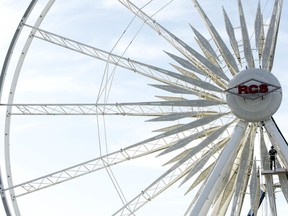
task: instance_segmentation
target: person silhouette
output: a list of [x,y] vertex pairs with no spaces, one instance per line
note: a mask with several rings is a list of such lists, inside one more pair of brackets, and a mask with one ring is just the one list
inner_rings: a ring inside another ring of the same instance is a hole
[[277,152],[274,148],[274,146],[271,146],[271,149],[269,150],[270,164],[270,169],[272,170],[273,166],[275,171],[276,169],[276,165],[275,161],[277,153]]

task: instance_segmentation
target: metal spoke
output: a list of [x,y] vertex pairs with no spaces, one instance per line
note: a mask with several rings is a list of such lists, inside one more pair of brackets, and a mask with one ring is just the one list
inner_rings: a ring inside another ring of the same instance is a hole
[[241,59],[239,50],[239,46],[235,36],[235,32],[231,22],[224,8],[223,9],[224,19],[225,21],[226,31],[229,37],[230,43],[236,57],[239,63],[241,64]]
[[[223,79],[224,80],[229,81],[229,79],[223,72],[223,71],[210,62],[206,60],[206,58],[201,55],[195,50],[190,47],[173,34],[158,23],[153,19],[146,14],[139,8],[128,0],[117,0],[120,2],[132,12],[136,15],[146,23],[160,35],[164,38],[174,47],[181,53],[189,59],[193,64],[195,66],[201,71],[209,77],[218,85],[219,82],[222,83]],[[222,82],[219,78],[223,78]],[[221,87],[223,84],[220,84]]]
[[254,28],[255,30],[255,34],[256,48],[258,49],[259,59],[260,61],[262,57],[263,48],[264,44],[264,33],[263,18],[263,14],[262,16],[260,1],[259,1],[257,9],[257,12],[255,22]]
[[192,88],[185,82],[179,82],[171,77],[163,75],[170,71],[133,60],[129,58],[125,58],[97,48],[85,44],[53,33],[28,25],[25,25],[35,30],[39,33],[31,36],[68,49],[72,50],[91,57],[122,67],[142,75],[161,82],[169,84],[173,86],[179,86],[185,89]]
[[193,107],[202,107],[218,105],[224,104],[216,101],[200,100],[178,100],[176,101],[165,101],[125,103],[107,104],[0,104],[0,106],[13,107],[12,112],[7,114],[14,115],[112,115],[135,116],[161,116],[173,113],[185,113],[193,111]]
[[3,189],[3,191],[14,189],[15,191],[15,197],[21,196],[53,186],[57,185],[57,184],[71,180],[94,172],[120,163],[151,154],[161,150],[165,149],[171,145],[175,137],[167,137],[167,138],[151,142],[139,143],[130,146],[108,154],[96,158],[52,173],[46,175],[23,183],[15,185],[12,187]]
[[254,68],[255,66],[254,60],[250,43],[250,41],[249,37],[246,23],[245,18],[245,17],[241,1],[242,0],[238,0],[238,5],[240,20],[242,36],[243,43],[244,49],[244,53],[248,67],[249,68]]
[[190,214],[191,216],[196,215],[206,215],[209,209],[209,207],[212,203],[218,190],[222,190],[223,184],[223,180],[222,180],[227,173],[227,171],[231,169],[232,165],[231,162],[235,160],[237,150],[237,146],[240,146],[241,141],[246,130],[247,124],[246,122],[239,121],[235,127],[234,134],[228,142],[223,151],[221,156],[215,165],[213,170],[205,183],[205,185],[202,190],[201,194],[198,198]]
[[234,75],[239,72],[239,70],[235,60],[233,56],[225,44],[223,40],[211,22],[205,13],[200,5],[197,0],[193,0],[194,3],[196,8],[197,8],[207,26],[207,27],[215,42],[221,52],[226,64],[228,67],[232,75]]
[[152,200],[163,192],[171,186],[186,174],[190,170],[193,165],[194,167],[194,161],[195,160],[191,159],[185,163],[180,165],[176,168],[170,169],[162,175],[156,180],[146,188],[139,194],[120,209],[116,212],[112,216],[120,215],[124,216],[133,214],[134,213],[150,201]]
[[263,51],[262,58],[262,68],[271,71],[273,64],[275,51],[278,33],[280,21],[281,13],[283,4],[283,0],[275,0],[274,6],[267,35]]
[[253,143],[250,139],[250,137],[249,135],[245,143],[242,144],[244,145],[243,150],[241,156],[241,160],[238,171],[238,175],[236,181],[236,187],[233,200],[231,212],[231,215],[237,215],[235,214],[239,208],[241,208],[241,206],[239,206],[241,193],[245,187],[245,181],[243,181],[243,176],[248,176],[247,173],[250,158],[253,157],[252,152]]
[[[209,52],[210,56],[213,56],[214,58],[214,63],[216,63],[216,66],[217,64],[218,66],[217,61],[219,62],[220,61],[216,53],[212,47],[207,39],[199,32],[192,26],[190,24],[190,26],[192,29],[198,40],[202,47],[204,47],[207,52]],[[207,59],[210,59],[209,55],[206,55]]]

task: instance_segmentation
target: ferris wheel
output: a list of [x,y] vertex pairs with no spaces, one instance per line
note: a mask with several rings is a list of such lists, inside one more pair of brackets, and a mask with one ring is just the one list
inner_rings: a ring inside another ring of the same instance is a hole
[[[202,1],[141,1],[120,0],[116,1],[72,1],[68,3],[54,0],[40,1],[32,0],[24,14],[11,41],[2,69],[0,81],[1,117],[5,122],[3,132],[5,157],[1,165],[0,182],[2,203],[7,215],[121,215],[254,215],[265,211],[272,215],[277,215],[278,194],[284,197],[281,202],[288,203],[288,144],[273,118],[282,103],[282,92],[281,81],[272,72],[283,4],[283,0],[267,1],[227,1],[222,8],[218,2]],[[192,24],[186,24],[187,34],[169,23],[168,16],[173,15],[177,21],[177,13],[189,13]],[[208,16],[213,6],[214,17]],[[106,25],[106,20],[116,26]],[[94,13],[96,6],[102,9]],[[84,18],[90,20],[87,25]]]

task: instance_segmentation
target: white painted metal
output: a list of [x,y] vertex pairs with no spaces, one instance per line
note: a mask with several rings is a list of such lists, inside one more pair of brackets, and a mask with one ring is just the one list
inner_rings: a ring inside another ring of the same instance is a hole
[[[281,168],[282,166],[279,161],[277,157],[276,158],[275,163],[276,161],[277,172],[280,184],[281,190],[285,198],[287,203],[288,203],[288,177],[287,179],[288,170],[286,169],[284,169]],[[278,171],[282,171],[283,172],[280,172]],[[283,171],[281,170],[284,170],[284,173]]]
[[[11,113],[11,107],[8,106],[7,109],[6,113],[5,126],[5,137],[4,141],[5,149],[5,162],[6,168],[7,182],[10,189],[9,190],[10,195],[15,214],[18,216],[20,215],[20,213],[15,194],[13,187],[12,173],[11,169],[10,146],[10,128],[11,116],[8,114]],[[15,70],[13,77],[12,83],[10,88],[10,92],[9,96],[8,101],[9,104],[13,104],[14,97],[18,80],[23,63],[27,53],[30,47],[33,37],[29,36],[27,39],[22,51]],[[40,26],[43,20],[52,6],[55,1],[56,0],[49,0],[43,10],[36,21],[34,27],[37,28]],[[36,30],[32,30],[31,35],[35,34]]]
[[265,125],[264,126],[268,134],[271,141],[275,147],[281,160],[284,164],[285,167],[288,167],[288,147],[285,141],[279,132],[273,121],[271,119],[264,121]]
[[[188,55],[184,53],[181,54],[183,54],[188,58],[191,60],[191,56],[194,56],[192,57],[196,58],[197,62],[192,62],[196,65],[200,63],[202,66],[203,67],[202,70],[207,71],[206,68],[208,69],[210,73],[208,74],[211,76],[215,75],[223,79],[224,80],[229,81],[229,79],[220,68],[213,64],[209,61],[203,56],[194,49],[192,48],[187,44],[173,34],[167,30],[165,31],[178,43],[187,50],[189,54]],[[217,83],[213,78],[212,80],[217,84]],[[206,73],[207,75],[207,72]]]
[[221,150],[223,146],[224,145],[220,146],[214,147],[207,152],[200,158],[199,157],[199,162],[196,164],[195,165],[189,172],[181,183],[180,185],[182,185],[191,178],[202,169],[209,159],[211,159],[212,155],[215,154],[216,150]]
[[[220,77],[223,79],[229,82],[229,78],[223,73],[223,71],[208,61],[201,55],[195,50],[193,49],[174,35],[166,29],[159,24],[153,19],[143,12],[143,11],[128,0],[117,0],[120,2],[131,11],[146,23],[158,33],[163,37],[181,53],[185,56],[200,70],[210,78],[217,84],[222,82],[216,77]],[[221,87],[224,84],[220,84]]]
[[[263,121],[271,117],[278,109],[282,101],[282,92],[280,84],[276,77],[271,73],[262,69],[256,69],[254,68],[245,70],[237,74],[231,81],[228,86],[226,97],[227,103],[234,115],[241,119],[251,122],[256,122]],[[244,87],[248,88],[253,87],[259,88],[263,84],[267,86],[266,92],[261,94],[261,91],[244,93],[239,91],[239,87]]]
[[233,163],[231,162],[235,159],[237,150],[245,132],[246,131],[247,123],[243,122],[244,121],[239,121],[235,128],[233,135],[227,144],[219,158],[212,172],[205,183],[205,185],[201,192],[201,193],[192,210],[190,214],[192,216],[197,215],[202,216],[206,216],[209,210],[209,207],[212,203],[216,194],[217,190],[223,186],[223,178],[225,177],[226,173],[231,167]]
[[[260,128],[260,154],[261,162],[261,166],[263,170],[267,170],[271,168],[269,166],[269,162],[268,158],[269,159],[267,154],[268,152],[265,141],[263,131],[262,125]],[[263,174],[263,171],[262,172]]]
[[243,176],[243,183],[240,192],[239,200],[238,201],[236,211],[234,215],[239,216],[241,216],[242,210],[244,203],[244,202],[246,195],[249,182],[250,175],[252,168],[253,162],[253,157],[254,151],[252,147],[252,152],[251,156],[248,161],[249,162],[247,166],[247,172],[248,174]]
[[[194,85],[204,89],[218,92],[222,92],[223,90],[207,82],[202,81],[191,78],[160,68],[150,65],[139,62],[134,60],[125,58],[96,48],[61,36],[52,33],[44,30],[34,28],[39,34],[33,36],[35,37],[54,44],[80,53],[92,57],[96,58],[100,60],[105,61],[138,73],[142,75],[161,82],[169,84],[173,86],[179,86],[183,88],[188,88],[186,83],[190,83]],[[223,78],[228,79],[219,68],[209,62],[203,57],[190,47],[191,54],[201,59],[203,64],[204,64],[212,71]],[[169,78],[164,79],[162,75],[158,75],[159,73],[168,75],[170,78],[172,77],[185,82],[182,85],[177,82],[171,82]],[[33,28],[32,26],[26,25],[29,27]],[[175,40],[179,42],[177,37]]]
[[237,173],[238,169],[234,170],[234,171],[225,188],[222,193],[221,199],[218,198],[219,202],[218,200],[219,205],[214,208],[212,215],[225,215],[231,202],[231,200],[233,196],[236,180]]
[[270,168],[266,170],[262,170],[262,175],[275,175],[284,174],[288,173],[288,170],[286,169],[278,168],[275,170],[270,170]]
[[190,62],[187,60],[173,54],[166,51],[164,52],[166,53],[177,62],[184,67],[188,69],[201,75],[205,75],[205,74]]
[[199,41],[202,46],[209,52],[209,54],[213,56],[215,60],[220,61],[216,53],[212,47],[207,39],[199,32],[192,26],[190,24],[190,26],[192,29],[195,35]]
[[208,29],[209,30],[212,37],[218,47],[219,50],[221,50],[222,55],[224,59],[232,74],[233,75],[240,71],[239,70],[236,62],[235,59],[230,51],[225,44],[223,40],[211,22],[205,13],[200,5],[197,0],[193,0],[194,3],[199,12],[206,24]]
[[283,0],[275,0],[274,6],[267,35],[265,42],[265,45],[263,50],[262,61],[262,68],[271,71],[273,64],[274,55],[276,43],[277,42],[278,30],[280,22],[281,13],[283,4]]
[[20,184],[11,186],[11,188],[6,188],[5,191],[7,190],[14,189],[16,192],[14,196],[18,197],[56,185],[60,183],[68,181],[84,175],[90,174],[94,172],[105,168],[111,166],[147,155],[151,154],[171,146],[170,140],[174,139],[171,137],[166,140],[158,140],[155,142],[151,142],[136,144],[130,146],[108,154],[84,162],[46,175]]
[[287,173],[288,173],[286,170],[286,173],[282,173],[278,174],[279,179],[282,192],[285,198],[287,203],[288,203],[288,186]]
[[214,131],[209,135],[202,141],[196,146],[190,150],[188,154],[178,162],[182,163],[188,160],[205,148],[221,135],[233,122],[230,123]]
[[185,175],[186,175],[189,170],[193,167],[194,167],[196,163],[195,164],[196,161],[191,158],[189,160],[182,163],[178,163],[174,166],[172,167],[162,175],[146,188],[139,194],[120,209],[112,215],[115,216],[119,215],[124,216],[133,215],[136,211],[152,200],[159,195],[168,188]]
[[277,211],[275,198],[274,183],[272,175],[265,175],[266,185],[266,186],[268,197],[270,207],[271,215],[276,216],[277,216]]
[[210,127],[212,128],[205,129],[193,134],[188,136],[184,138],[179,140],[172,145],[174,146],[172,146],[167,149],[163,151],[158,155],[163,155],[165,154],[173,151],[184,147],[188,144],[194,140],[204,136],[206,136],[210,134],[215,131],[215,130],[220,127]]
[[[266,192],[270,205],[270,210],[272,215],[276,215],[277,214],[276,209],[275,197],[274,190],[274,186],[273,179],[272,175],[265,175]],[[265,174],[265,170],[269,172],[270,172],[269,161],[267,155],[268,151],[265,143],[263,131],[263,129],[261,126],[260,131],[260,152],[262,169],[262,174]],[[272,172],[274,172],[273,170]]]
[[259,175],[260,177],[259,170],[256,164],[256,159],[255,157],[253,165],[251,178],[250,181],[250,203],[251,209],[254,215],[255,216],[257,216],[260,199],[260,180]]
[[105,104],[16,104],[6,105],[2,104],[1,106],[11,106],[12,108],[10,115],[114,115],[137,116],[160,116],[171,113],[175,111],[176,113],[182,110],[184,113],[191,112],[191,107],[187,106],[182,106],[177,108],[172,106],[149,105],[145,105],[137,103],[121,103],[111,104],[107,103]]
[[241,64],[241,59],[239,49],[238,43],[236,38],[235,35],[234,29],[232,24],[224,8],[223,7],[223,12],[225,21],[226,31],[229,37],[230,43],[234,52],[235,55],[239,63]]
[[254,60],[250,43],[250,39],[248,33],[245,17],[243,9],[241,0],[238,0],[238,6],[240,19],[241,27],[242,36],[244,49],[244,54],[246,59],[247,65],[248,63],[248,68],[254,68],[255,66]]
[[[212,162],[206,169],[204,169],[193,183],[187,191],[186,194],[197,186],[207,178],[210,174],[216,162]],[[204,184],[202,184],[201,188],[197,193],[188,209],[186,214],[190,214],[192,207],[198,198],[202,189],[204,186]],[[224,141],[226,145],[229,139],[225,140]]]
[[195,128],[208,124],[226,115],[229,115],[226,113],[221,113],[223,114],[218,114],[211,116],[201,118],[192,122],[188,123],[184,125],[169,131],[155,136],[151,138],[145,140],[139,143],[144,143],[159,139],[173,134],[179,133]]
[[[250,149],[252,145],[253,146],[256,131],[254,125],[250,125],[251,131],[250,129],[250,133],[246,133],[241,142],[240,146],[237,151],[237,155],[234,161],[230,174],[227,173],[227,183],[223,188],[221,191],[220,189],[217,196],[216,194],[215,200],[217,200],[218,205],[215,205],[214,209],[213,210],[212,215],[225,215],[228,209],[229,204],[231,203],[232,195],[236,193],[236,179],[240,176],[239,171],[241,164],[242,160],[243,152],[245,148],[245,143],[250,143]],[[243,174],[241,177],[241,181],[243,181]],[[248,153],[248,155],[252,154],[253,153]],[[221,193],[221,198],[220,196],[219,198],[220,194]]]
[[243,177],[246,178],[250,175],[248,175],[249,168],[248,170],[249,163],[250,165],[249,161],[253,156],[252,151],[253,145],[253,141],[251,141],[250,134],[247,138],[246,142],[243,144],[244,146],[241,157],[240,164],[236,181],[236,185],[234,194],[232,206],[230,215],[233,216],[237,215],[236,213],[239,211],[241,200],[240,198],[242,193],[241,192],[245,187],[245,181],[243,181]]
[[[23,28],[23,24],[25,24],[31,13],[34,7],[37,2],[37,0],[32,0],[25,12],[15,32],[6,55],[0,76],[0,103],[2,100],[2,95],[3,87],[7,72],[14,49]],[[4,189],[4,184],[1,169],[0,170],[0,193],[3,206],[7,216],[11,216],[11,211],[9,206],[8,201],[6,194],[3,189]]]
[[261,12],[261,8],[260,1],[259,1],[257,9],[256,17],[254,26],[255,32],[255,36],[256,46],[258,50],[258,53],[262,55],[263,45],[264,43],[260,41],[263,40],[262,35],[264,32],[263,21],[263,17]]

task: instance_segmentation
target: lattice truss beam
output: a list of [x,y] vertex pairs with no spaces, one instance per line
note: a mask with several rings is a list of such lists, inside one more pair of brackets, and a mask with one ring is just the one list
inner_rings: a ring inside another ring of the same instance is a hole
[[[204,139],[201,146],[198,147],[188,154],[183,154],[168,162],[169,164],[183,158],[182,162],[175,165],[165,174],[158,179],[165,178],[167,174],[171,175],[171,172],[176,173],[183,170],[182,166],[186,167],[190,160],[193,156],[200,152],[214,140],[219,137],[225,129],[233,123],[233,121],[223,127],[215,127],[204,129],[197,133],[197,128],[202,126],[217,119],[225,114],[209,116],[202,119],[197,120],[189,124],[188,128],[187,125],[177,125],[172,128],[166,128],[162,134],[150,138],[130,146],[108,154],[67,168],[53,173],[48,174],[42,177],[35,179],[16,185],[11,188],[4,189],[4,191],[14,189],[15,193],[15,197],[21,196],[49,187],[56,185],[62,182],[68,181],[73,179],[96,171],[108,167],[133,159],[141,157],[166,149],[162,154],[165,154],[180,148],[188,144],[188,142],[199,139]],[[210,150],[210,155],[206,155],[207,161],[213,152],[213,155],[218,150],[218,146]],[[191,136],[186,135],[186,141],[184,138],[179,140],[179,135],[185,131],[185,134],[194,134]],[[227,140],[226,138],[218,144],[222,147]],[[204,165],[200,157],[197,162]],[[191,161],[195,161],[194,157]],[[181,176],[185,174],[181,172]],[[197,164],[194,162],[193,166]],[[184,172],[187,172],[186,168]],[[171,185],[170,183],[167,187]]]
[[220,102],[215,101],[201,100],[186,100],[180,101],[161,101],[132,103],[100,104],[12,104],[14,105],[6,104],[0,104],[0,106],[12,107],[12,112],[6,114],[13,115],[113,115],[136,116],[160,116],[169,115],[172,119],[173,115],[175,118],[180,117],[178,118],[191,117],[197,117],[197,115],[210,115],[217,112],[202,111],[198,112],[194,111],[195,108],[200,107],[207,107],[211,106],[225,104]]

